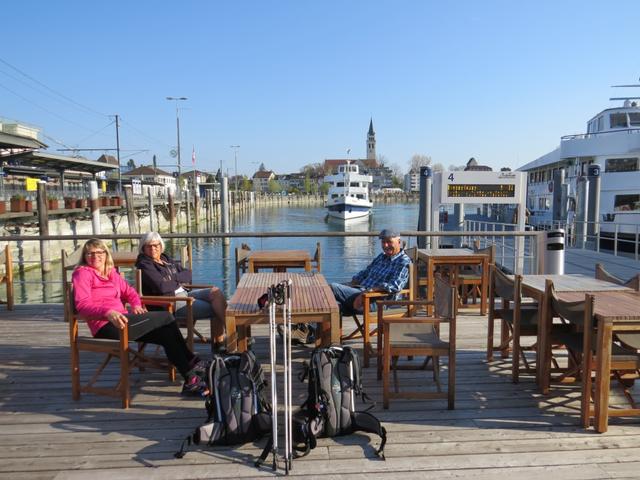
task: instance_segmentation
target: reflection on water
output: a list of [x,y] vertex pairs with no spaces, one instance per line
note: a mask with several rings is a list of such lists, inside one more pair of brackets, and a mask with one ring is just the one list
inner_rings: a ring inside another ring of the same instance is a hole
[[[304,249],[314,253],[317,241],[321,243],[322,257],[322,272],[329,281],[348,281],[355,273],[363,268],[381,251],[379,240],[375,237],[308,237],[288,238],[232,238],[228,247],[223,246],[223,240],[219,238],[197,238],[192,241],[194,283],[217,285],[229,297],[235,288],[234,252],[236,247],[246,242],[253,250],[272,249]],[[384,204],[374,207],[370,218],[340,221],[326,219],[326,209],[318,207],[273,207],[247,210],[237,214],[232,220],[232,231],[253,233],[258,232],[377,232],[384,228],[393,228],[399,230],[413,230],[417,228],[418,204]],[[17,303],[62,302],[60,263],[54,263],[51,272],[44,275],[37,269],[25,271],[16,267],[14,289]],[[178,257],[185,239],[168,240],[166,244],[167,253]],[[199,232],[219,232],[218,224],[210,225],[203,222],[198,227]],[[131,270],[122,273],[133,284],[133,274]],[[37,242],[22,242],[30,248],[37,248]]]

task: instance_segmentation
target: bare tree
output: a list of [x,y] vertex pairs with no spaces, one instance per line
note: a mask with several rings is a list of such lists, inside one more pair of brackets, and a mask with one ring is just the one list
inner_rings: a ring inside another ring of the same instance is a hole
[[443,172],[444,170],[444,165],[441,163],[434,163],[432,167],[433,172]]
[[395,178],[402,179],[404,174],[402,168],[396,163],[393,164],[389,166]]
[[451,164],[448,169],[448,171],[461,171],[465,169],[465,165],[461,166],[458,166]]
[[420,167],[426,166],[430,165],[432,161],[431,157],[426,155],[415,154],[411,157],[410,164],[410,172],[414,172],[416,173],[420,171]]
[[377,157],[377,163],[379,167],[384,167],[388,162],[387,156],[380,154]]

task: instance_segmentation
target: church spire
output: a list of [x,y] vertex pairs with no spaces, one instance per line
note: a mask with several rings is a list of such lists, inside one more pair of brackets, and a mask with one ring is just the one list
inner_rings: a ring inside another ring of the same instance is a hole
[[376,156],[375,143],[376,143],[375,136],[375,132],[373,128],[372,118],[371,118],[368,132],[367,137],[367,160],[375,160]]

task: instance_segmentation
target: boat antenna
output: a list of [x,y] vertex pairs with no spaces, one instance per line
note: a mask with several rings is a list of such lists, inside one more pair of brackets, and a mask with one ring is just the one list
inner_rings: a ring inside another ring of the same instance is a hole
[[[611,88],[635,88],[640,87],[640,84],[623,84],[619,85],[612,85]],[[624,100],[622,101],[631,100],[636,100],[640,99],[640,97],[612,97],[608,100],[612,101],[616,100],[617,101]]]

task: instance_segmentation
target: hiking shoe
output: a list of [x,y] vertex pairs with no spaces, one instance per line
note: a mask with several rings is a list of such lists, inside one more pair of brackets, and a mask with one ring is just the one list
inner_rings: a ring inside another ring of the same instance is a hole
[[208,361],[200,359],[199,357],[194,357],[191,364],[191,369],[197,376],[203,377],[206,373],[208,369],[209,363]]
[[[291,328],[291,343],[302,345],[315,343],[315,329],[312,325],[308,324],[293,324]],[[278,333],[282,339],[284,329],[284,325],[278,323],[277,328]]]

